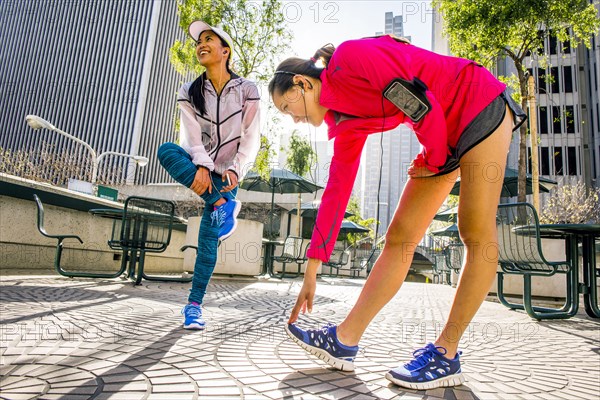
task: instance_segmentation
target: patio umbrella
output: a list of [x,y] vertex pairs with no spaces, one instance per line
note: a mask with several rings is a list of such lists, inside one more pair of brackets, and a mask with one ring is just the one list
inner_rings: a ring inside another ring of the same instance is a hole
[[[302,217],[312,217],[314,218],[317,214],[320,205],[320,201],[314,201],[301,204],[300,208]],[[345,210],[344,218],[346,218],[355,215]],[[287,212],[290,214],[297,214],[297,207]]]
[[272,168],[270,172],[268,180],[263,179],[258,173],[251,171],[244,177],[239,188],[251,191],[264,192],[271,193],[270,220],[270,230],[273,231],[273,213],[275,200],[274,198],[276,193],[280,194],[293,193],[312,193],[323,188],[308,180],[285,169]]
[[457,206],[445,210],[436,214],[433,219],[436,220],[447,222],[455,222],[457,217],[458,211],[458,206]]
[[354,222],[349,220],[343,220],[341,226],[339,234],[358,233],[366,233],[370,231],[369,229]]
[[[518,171],[508,167],[505,172],[505,176],[503,182],[501,197],[514,197],[518,195]],[[551,189],[557,185],[556,181],[539,176],[539,193],[548,193]],[[528,173],[526,176],[526,194],[533,194],[532,176]],[[449,194],[459,195],[460,183],[460,178],[455,184]]]
[[459,232],[458,227],[455,223],[451,225],[434,231],[429,232],[429,235],[436,236],[440,236],[453,237],[458,238],[459,236]]

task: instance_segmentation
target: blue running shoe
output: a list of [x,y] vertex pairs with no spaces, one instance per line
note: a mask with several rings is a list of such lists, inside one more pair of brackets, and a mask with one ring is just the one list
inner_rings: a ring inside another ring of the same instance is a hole
[[289,337],[294,340],[297,344],[310,353],[318,357],[336,369],[343,371],[354,371],[354,360],[357,354],[359,346],[346,346],[338,341],[336,331],[337,327],[332,324],[328,324],[321,329],[313,330],[302,330],[292,323],[284,327]]
[[205,327],[205,321],[202,317],[202,311],[200,305],[190,303],[183,308],[181,312],[184,316],[185,320],[184,319],[183,329],[203,330]]
[[228,200],[220,206],[215,207],[213,212],[211,214],[211,223],[214,227],[215,223],[219,227],[218,240],[224,240],[231,236],[237,227],[237,215],[239,214],[241,207],[241,202],[237,200]]
[[399,386],[407,388],[419,390],[430,389],[441,387],[450,387],[459,385],[464,382],[464,378],[461,373],[459,357],[462,353],[458,352],[454,359],[445,358],[446,348],[429,343],[424,347],[413,352],[414,359],[408,363],[389,371],[386,375],[386,379]]

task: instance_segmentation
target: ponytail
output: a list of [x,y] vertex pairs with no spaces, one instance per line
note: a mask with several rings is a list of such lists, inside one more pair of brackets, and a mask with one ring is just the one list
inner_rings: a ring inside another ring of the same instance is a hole
[[[326,68],[336,48],[331,44],[327,44],[316,51],[314,55],[308,60],[295,57],[289,58],[280,63],[276,69],[275,73],[269,84],[268,89],[271,96],[277,91],[279,94],[284,93],[294,86],[293,77],[296,75],[303,75],[311,77],[315,79],[320,79],[321,72]],[[323,67],[319,65],[316,64],[322,64]]]

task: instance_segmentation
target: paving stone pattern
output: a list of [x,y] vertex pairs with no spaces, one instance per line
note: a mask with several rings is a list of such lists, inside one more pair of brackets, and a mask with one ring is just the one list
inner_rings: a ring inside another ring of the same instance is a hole
[[[375,319],[363,338],[354,373],[344,373],[329,368],[319,360],[308,355],[286,337],[283,326],[301,285],[301,280],[237,280],[213,279],[203,308],[209,327],[203,332],[182,330],[180,311],[187,297],[189,284],[147,282],[137,287],[120,280],[71,279],[51,276],[2,276],[0,285],[0,399],[11,399],[388,399],[600,399],[600,322],[581,313],[568,320],[535,322],[522,312],[511,311],[494,302],[485,302],[462,341],[463,367],[467,382],[459,387],[421,391],[400,389],[383,378],[386,371],[408,360],[413,350],[434,339],[441,328],[455,290],[443,285],[406,283],[400,292]],[[328,322],[340,322],[354,303],[365,281],[329,279],[319,283],[313,314],[300,317],[304,327],[317,327]]]

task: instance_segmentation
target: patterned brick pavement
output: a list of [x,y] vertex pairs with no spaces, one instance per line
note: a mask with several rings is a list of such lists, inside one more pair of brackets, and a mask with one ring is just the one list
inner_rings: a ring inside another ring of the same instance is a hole
[[[300,287],[301,281],[213,280],[205,302],[205,315],[210,325],[204,333],[182,330],[180,310],[187,296],[188,285],[150,282],[137,287],[119,280],[81,280],[50,276],[34,277],[3,276],[0,287],[0,398],[7,399],[299,399],[438,399],[600,399],[600,322],[582,314],[565,321],[535,322],[521,312],[513,312],[494,302],[484,304],[463,340],[463,368],[468,382],[456,388],[418,391],[399,389],[383,378],[387,370],[407,360],[412,350],[433,339],[440,328],[455,290],[447,286],[408,283],[376,319],[364,336],[354,373],[343,373],[328,368],[320,360],[308,355],[286,337],[282,325]],[[315,327],[329,321],[339,322],[354,303],[363,282],[359,280],[324,280],[319,285],[313,314],[301,317],[302,325]]]

